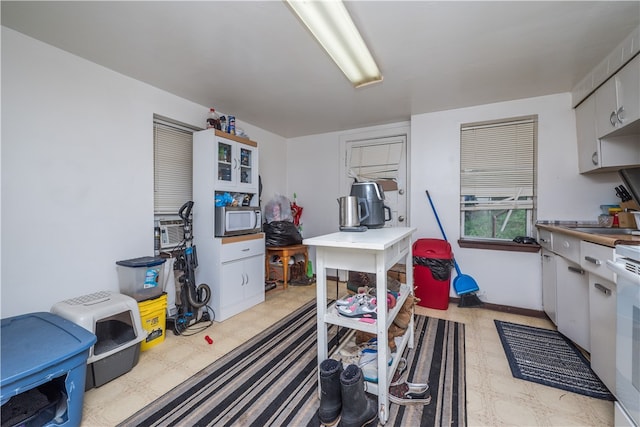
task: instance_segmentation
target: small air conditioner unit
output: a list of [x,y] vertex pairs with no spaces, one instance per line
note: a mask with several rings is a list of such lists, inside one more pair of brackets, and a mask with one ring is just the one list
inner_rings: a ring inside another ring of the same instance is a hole
[[184,239],[183,220],[159,220],[160,236],[160,248],[163,249],[174,248],[182,243]]

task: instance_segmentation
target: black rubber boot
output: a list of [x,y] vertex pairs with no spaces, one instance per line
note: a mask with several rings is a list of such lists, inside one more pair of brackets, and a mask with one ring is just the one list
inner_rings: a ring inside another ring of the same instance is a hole
[[349,365],[342,373],[340,377],[342,398],[342,412],[339,427],[362,427],[373,423],[377,417],[377,404],[366,395],[364,388],[364,379],[361,369],[356,365]]
[[331,359],[326,359],[320,365],[319,370],[321,393],[320,405],[318,414],[320,422],[324,425],[329,426],[333,425],[338,421],[342,407],[342,403],[340,377],[343,371],[341,362]]

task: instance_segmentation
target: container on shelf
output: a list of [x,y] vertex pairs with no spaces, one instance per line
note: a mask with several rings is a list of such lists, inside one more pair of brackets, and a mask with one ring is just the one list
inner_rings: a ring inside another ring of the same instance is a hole
[[132,297],[138,301],[159,297],[163,291],[163,264],[167,261],[163,258],[146,256],[137,258],[119,261],[116,262],[117,266],[120,292],[124,294]]

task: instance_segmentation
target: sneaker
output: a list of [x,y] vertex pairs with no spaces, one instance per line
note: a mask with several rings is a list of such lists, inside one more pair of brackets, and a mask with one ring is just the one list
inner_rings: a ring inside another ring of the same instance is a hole
[[377,319],[377,306],[375,303],[375,298],[365,303],[354,302],[354,303],[350,305],[339,305],[335,307],[339,315],[346,317],[353,318],[366,318]]
[[[378,354],[377,350],[371,349],[363,349],[358,365],[362,372],[365,380],[370,382],[377,383],[378,381],[378,372],[377,363]],[[389,352],[388,367],[393,363],[393,355]]]

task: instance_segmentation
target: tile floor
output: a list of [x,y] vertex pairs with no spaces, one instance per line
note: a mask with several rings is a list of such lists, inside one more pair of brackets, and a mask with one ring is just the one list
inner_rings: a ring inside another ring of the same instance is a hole
[[[417,306],[416,313],[461,322],[466,324],[467,394],[468,426],[613,426],[613,403],[571,393],[513,378],[493,322],[496,319],[541,327],[553,327],[548,320],[492,311],[480,308],[461,308],[451,304],[448,310],[434,310]],[[277,289],[267,292],[265,302],[224,322],[216,323],[204,332],[191,336],[178,336],[168,333],[164,342],[142,353],[138,364],[130,372],[100,387],[85,392],[82,427],[110,427],[118,423],[234,348],[285,316],[296,308],[315,298],[315,285],[290,287],[286,290]],[[328,282],[328,296],[336,295],[336,283]],[[214,339],[211,346],[205,340],[205,334]]]

